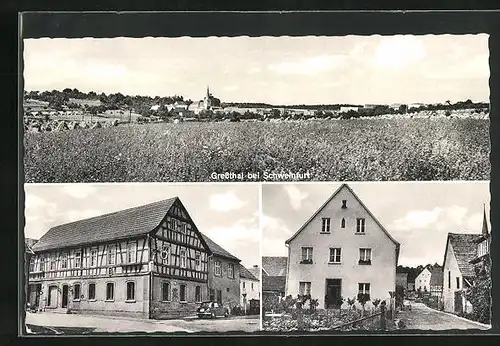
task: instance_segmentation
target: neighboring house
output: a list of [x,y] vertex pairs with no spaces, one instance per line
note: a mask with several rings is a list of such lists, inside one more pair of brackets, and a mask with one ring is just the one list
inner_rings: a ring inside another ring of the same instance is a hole
[[250,306],[250,300],[260,300],[260,288],[259,279],[252,274],[249,269],[245,268],[244,266],[240,264],[240,294],[241,292],[240,299],[240,306],[248,310]]
[[430,292],[430,287],[431,273],[428,267],[425,267],[419,274],[416,278],[415,281],[415,286],[417,291],[424,293]]
[[263,307],[273,302],[278,302],[285,297],[286,275],[287,257],[262,257],[262,291]]
[[469,262],[476,257],[477,250],[475,241],[482,235],[478,234],[466,234],[448,233],[443,264],[443,297],[444,311],[456,313],[468,313],[472,312],[472,305],[466,299],[466,293],[468,288],[473,284],[475,275],[474,270],[474,266]]
[[475,242],[476,246],[476,255],[470,262],[474,267],[476,275],[479,276],[490,275],[491,271],[490,249],[491,239],[491,234],[488,229],[487,219],[486,217],[486,213],[484,210],[483,217],[483,222],[482,231],[481,235],[477,238]]
[[442,297],[443,287],[443,268],[441,267],[433,267],[429,269],[431,274],[430,281],[430,292],[431,296],[438,297],[439,299]]
[[39,292],[32,292],[31,287],[29,284],[29,270],[32,256],[35,254],[32,248],[32,246],[39,240],[30,238],[25,238],[24,250],[24,264],[25,282],[25,286],[26,302],[29,302],[31,296],[33,302],[36,303],[35,306],[38,306],[39,296],[40,298]]
[[[31,292],[40,292],[43,296],[39,303],[41,308],[57,312],[97,313],[159,319],[193,315],[199,303],[209,298],[209,272],[213,271],[209,262],[218,256],[219,249],[213,244],[208,245],[205,237],[200,232],[179,198],[175,197],[149,204],[65,224],[51,228],[33,247],[35,254],[30,262],[29,281]],[[32,295],[29,302],[34,304],[36,295]],[[238,263],[237,259],[231,259],[231,263]]]
[[261,279],[261,267],[260,269],[259,265],[253,265],[253,266],[246,269],[256,278],[260,281]]
[[318,299],[319,304],[318,308],[339,308],[340,298],[344,298],[343,306],[347,307],[347,298],[354,298],[361,294],[368,294],[371,300],[378,299],[390,301],[390,294],[394,294],[396,285],[396,270],[399,254],[400,245],[379,222],[347,184],[343,184],[295,234],[285,242],[289,251],[287,265],[286,295],[310,295],[312,299]]
[[208,276],[209,300],[221,303],[231,309],[236,306],[240,306],[240,259],[239,259],[217,244],[204,234],[202,236],[206,243],[212,255],[209,258],[209,271]]

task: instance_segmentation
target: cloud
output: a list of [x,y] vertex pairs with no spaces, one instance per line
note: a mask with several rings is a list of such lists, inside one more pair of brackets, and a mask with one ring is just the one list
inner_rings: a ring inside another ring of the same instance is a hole
[[389,38],[385,38],[379,43],[374,56],[374,60],[375,64],[382,67],[398,69],[418,62],[424,59],[426,55],[426,49],[421,39],[411,35],[399,35]]
[[276,64],[272,64],[268,66],[269,70],[279,73],[284,74],[298,74],[305,75],[318,73],[323,72],[341,67],[346,60],[346,56],[336,55],[319,55],[321,56],[312,57],[297,61],[291,62],[283,62]]
[[247,204],[237,196],[234,191],[229,191],[222,194],[217,194],[210,196],[209,203],[211,209],[216,211],[223,212],[227,212],[240,209]]
[[66,218],[69,222],[85,219],[104,214],[101,211],[93,209],[85,209],[83,210],[72,210],[65,212]]
[[304,193],[299,190],[295,185],[283,185],[283,187],[289,198],[291,206],[292,204],[293,209],[297,210],[301,208],[302,202],[305,199],[309,196],[307,193]]
[[410,211],[402,218],[395,220],[389,227],[394,230],[401,231],[429,229],[443,230],[455,226],[463,226],[467,212],[467,209],[463,207],[454,205],[446,208],[438,207],[431,210],[414,210]]
[[96,193],[96,189],[94,186],[87,184],[68,184],[70,185],[65,185],[63,188],[63,192],[73,198],[81,199],[86,198],[91,195]]
[[248,74],[253,74],[261,72],[261,68],[257,67],[251,67],[253,68],[249,68],[247,71]]
[[57,204],[48,202],[46,200],[34,194],[25,194],[25,215],[29,218],[34,219],[38,219],[41,214],[47,214],[52,217],[56,214],[57,210]]

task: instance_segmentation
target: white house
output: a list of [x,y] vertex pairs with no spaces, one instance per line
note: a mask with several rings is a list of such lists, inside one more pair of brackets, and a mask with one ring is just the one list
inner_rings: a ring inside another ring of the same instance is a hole
[[361,107],[351,106],[341,106],[339,111],[340,113],[347,112],[352,110],[353,111],[357,111],[355,112],[359,111],[359,108]]
[[426,267],[425,267],[416,278],[415,281],[415,288],[417,291],[426,292],[430,292],[431,274],[430,270]]
[[466,234],[448,233],[444,257],[443,272],[443,295],[444,311],[456,313],[467,312],[472,312],[472,305],[466,299],[466,293],[468,288],[472,286],[475,277],[474,266],[469,262],[476,257],[476,246],[475,242],[482,234]]
[[250,304],[250,300],[260,300],[260,280],[256,277],[246,268],[240,264],[240,305],[248,309]]
[[318,299],[319,308],[339,307],[341,296],[344,300],[342,307],[347,307],[347,298],[357,298],[359,293],[368,294],[371,300],[377,299],[386,300],[389,304],[390,292],[395,292],[396,280],[396,270],[399,254],[400,245],[379,222],[347,184],[342,184],[340,188],[332,195],[292,237],[285,242],[288,248],[286,295],[310,295],[312,299]]

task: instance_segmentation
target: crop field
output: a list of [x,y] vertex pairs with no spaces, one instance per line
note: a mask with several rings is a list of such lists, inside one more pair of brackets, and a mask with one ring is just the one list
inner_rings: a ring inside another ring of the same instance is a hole
[[88,182],[213,181],[212,173],[245,172],[243,179],[237,177],[223,181],[248,181],[246,172],[261,173],[259,180],[263,180],[263,173],[310,173],[308,180],[314,181],[407,180],[489,180],[490,162],[489,119],[430,118],[426,119],[380,119],[329,121],[303,121],[274,123],[266,122],[162,123],[142,125],[123,125],[118,127],[43,133],[26,133],[24,138],[25,150],[24,165],[26,182]]

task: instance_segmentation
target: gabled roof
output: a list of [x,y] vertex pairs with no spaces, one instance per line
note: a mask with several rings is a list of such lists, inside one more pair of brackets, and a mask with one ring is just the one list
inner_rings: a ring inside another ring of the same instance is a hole
[[268,276],[286,276],[287,264],[287,257],[271,257],[265,256],[267,257],[262,257],[262,265],[263,269]]
[[247,268],[250,273],[258,280],[259,280],[261,276],[261,270],[259,266],[257,265],[252,266],[254,267]]
[[249,270],[242,265],[240,263],[239,267],[240,271],[240,277],[243,278],[252,280],[257,281],[259,281]]
[[443,268],[441,267],[432,267],[434,268],[429,268],[429,270],[431,273],[430,286],[443,286]]
[[416,277],[420,276],[423,272],[427,270],[427,271],[431,272],[431,270],[429,269],[432,269],[427,267],[429,266],[425,266],[421,271]]
[[400,244],[396,241],[371,212],[348,185],[344,183],[329,197],[326,201],[306,222],[294,235],[285,242],[287,244],[295,238],[328,204],[334,198],[345,188],[349,190],[349,191],[360,204],[383,231],[389,238],[397,247],[399,249]]
[[128,238],[147,234],[159,226],[174,203],[179,198],[175,197],[169,199],[163,200],[148,204],[102,215],[69,223],[53,227],[46,233],[41,238],[33,247],[34,252],[66,247]]
[[201,233],[201,234],[209,249],[214,255],[222,257],[240,262],[240,259],[239,259],[220,246],[203,233]]
[[468,234],[448,233],[445,253],[444,258],[443,267],[446,262],[446,258],[448,254],[448,244],[451,244],[454,254],[458,264],[459,269],[463,277],[472,277],[475,275],[474,270],[474,266],[469,262],[477,255],[477,251],[475,242],[477,238],[481,236],[481,234]]
[[262,282],[262,290],[263,292],[267,291],[271,291],[283,293],[285,292],[286,278],[286,276],[264,276]]

